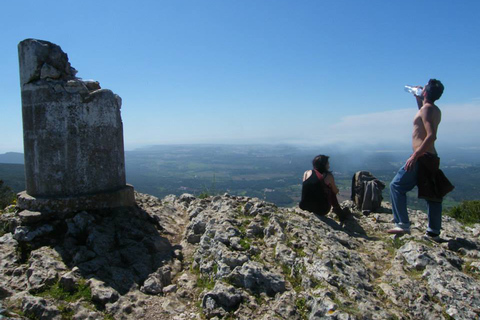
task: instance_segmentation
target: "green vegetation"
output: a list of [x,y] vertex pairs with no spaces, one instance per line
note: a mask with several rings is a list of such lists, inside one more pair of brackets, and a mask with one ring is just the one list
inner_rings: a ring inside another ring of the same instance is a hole
[[454,218],[460,222],[465,223],[463,224],[471,225],[476,223],[480,223],[480,200],[473,200],[471,201],[464,201],[459,205],[454,207],[446,213],[449,216]]
[[3,180],[0,180],[0,210],[2,210],[6,207],[10,205],[15,203],[16,197],[16,195],[10,187],[6,185],[5,184]]
[[192,257],[192,262],[190,266],[190,272],[195,275],[199,276],[200,274],[200,269],[198,265],[197,264],[194,268],[193,262],[193,258]]
[[52,298],[56,300],[61,300],[67,302],[72,302],[80,300],[91,301],[91,291],[89,286],[87,285],[85,280],[81,279],[78,284],[77,289],[73,292],[65,291],[63,287],[61,286],[59,282],[56,283],[44,291],[37,293],[38,296]]
[[395,251],[403,246],[406,242],[406,240],[402,237],[394,236],[396,237],[391,238],[387,238],[386,241],[387,244],[386,249],[392,257],[393,256],[395,255]]
[[217,195],[218,193],[216,189],[216,176],[217,175],[213,174],[212,182],[210,187],[208,187],[205,185],[203,185],[202,190],[198,195],[197,197],[201,199],[203,199],[208,198],[208,197]]
[[298,236],[296,234],[292,235],[289,235],[287,236],[286,245],[295,252],[297,257],[302,258],[306,256],[306,253],[305,253],[303,248],[298,246],[298,245],[293,244],[295,243],[293,242],[298,240]]
[[58,307],[59,310],[61,314],[62,320],[69,320],[73,319],[74,314],[74,310],[66,304],[60,304]]
[[199,199],[205,199],[211,196],[210,195],[208,192],[205,191],[201,193],[197,196]]
[[480,272],[479,268],[471,265],[473,263],[471,262],[467,262],[464,267],[464,272],[469,275],[478,280],[480,280]]
[[348,301],[344,302],[341,300],[332,292],[332,296],[333,302],[337,305],[338,309],[339,310],[349,314],[357,317],[361,315],[361,313],[355,303],[350,302]]
[[308,319],[308,310],[306,304],[306,299],[303,297],[296,299],[295,304],[297,310],[301,317],[301,319]]
[[26,242],[19,242],[17,247],[16,250],[16,254],[20,263],[22,263],[22,264],[27,262],[33,249],[32,245],[30,243]]
[[243,250],[249,250],[251,246],[250,243],[251,240],[247,238],[243,238],[241,239],[240,239],[239,243]]
[[417,280],[421,280],[424,272],[424,270],[418,270],[414,268],[408,268],[405,272],[409,277]]
[[6,221],[2,221],[4,222],[0,222],[0,237],[1,237],[7,233],[8,233],[9,229],[9,223]]
[[302,291],[302,274],[303,276],[306,272],[305,267],[304,265],[296,265],[292,268],[286,265],[282,265],[282,271],[285,276],[286,280],[291,284],[294,290],[298,293]]
[[0,180],[3,180],[4,184],[9,186],[13,190],[14,194],[26,189],[25,188],[25,173],[23,164],[18,164],[0,163]]
[[197,278],[196,287],[203,290],[205,289],[207,290],[211,290],[214,288],[215,284],[215,280],[211,277],[199,277]]
[[[173,145],[169,146],[158,146],[126,152],[126,171],[128,183],[133,184],[137,191],[162,198],[169,194],[179,195],[186,192],[202,198],[226,192],[233,195],[253,197],[272,202],[281,207],[292,207],[297,205],[300,199],[303,172],[311,167],[311,160],[319,152],[318,148],[298,148],[293,146],[245,145]],[[322,152],[331,156],[331,163],[340,192],[338,200],[342,201],[350,198],[351,177],[358,170],[371,171],[377,178],[387,183],[392,179],[409,154],[389,152],[379,153],[374,150],[351,150],[343,155],[336,150],[322,148]],[[455,186],[455,190],[446,196],[443,203],[445,211],[454,206],[460,205],[461,201],[478,199],[480,179],[480,167],[477,154],[461,155],[456,151],[454,156],[442,155],[442,170]],[[20,164],[2,164],[0,166],[0,178],[16,192],[25,190],[24,166]],[[417,198],[416,189],[408,193],[408,205],[410,209],[426,210],[426,204],[424,200]],[[385,201],[389,201],[388,184],[383,193]]]
[[[91,303],[91,292],[90,288],[86,283],[85,279],[80,279],[77,287],[75,291],[71,292],[66,291],[62,287],[59,282],[56,283],[42,291],[36,293],[36,295],[45,298],[50,298],[56,300],[58,304],[58,308],[61,314],[62,320],[71,320],[74,315],[74,311],[69,305],[69,303],[79,301],[81,300],[88,304]],[[30,318],[34,315],[26,315]]]

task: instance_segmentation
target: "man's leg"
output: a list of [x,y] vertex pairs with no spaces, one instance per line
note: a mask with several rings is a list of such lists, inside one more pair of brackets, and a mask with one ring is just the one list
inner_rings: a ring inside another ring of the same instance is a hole
[[439,235],[441,230],[442,214],[442,202],[427,201],[428,209],[427,213],[428,215],[428,226],[427,231],[435,234]]
[[396,226],[405,230],[409,230],[410,226],[410,223],[407,210],[407,200],[406,193],[414,188],[417,182],[417,169],[418,165],[417,163],[411,171],[406,171],[403,167],[399,170],[397,174],[393,179],[390,185],[390,194],[392,205],[392,209],[395,222]]

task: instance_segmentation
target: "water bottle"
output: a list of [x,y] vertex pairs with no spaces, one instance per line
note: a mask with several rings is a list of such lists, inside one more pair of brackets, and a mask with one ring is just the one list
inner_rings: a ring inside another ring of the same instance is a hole
[[413,87],[415,86],[406,85],[405,87],[405,91],[414,94],[416,96],[421,97],[423,92],[423,89],[420,87]]

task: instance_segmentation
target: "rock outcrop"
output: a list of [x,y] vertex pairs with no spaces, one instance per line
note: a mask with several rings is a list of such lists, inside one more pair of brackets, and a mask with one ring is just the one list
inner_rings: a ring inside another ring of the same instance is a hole
[[161,200],[148,195],[136,194],[137,207],[75,212],[59,219],[54,215],[48,221],[31,218],[36,214],[22,214],[11,207],[0,216],[0,224],[4,230],[0,240],[0,314],[8,318],[63,319],[347,319],[477,319],[480,315],[480,225],[466,227],[446,216],[443,221],[445,243],[438,244],[421,239],[426,226],[426,215],[420,211],[410,211],[412,234],[399,237],[386,235],[385,230],[392,226],[392,216],[386,202],[380,211],[366,216],[355,210],[352,202],[342,203],[354,213],[345,223],[340,224],[332,216],[318,217],[299,209],[279,208],[272,204],[255,199],[227,195],[198,199],[191,195],[169,196]]

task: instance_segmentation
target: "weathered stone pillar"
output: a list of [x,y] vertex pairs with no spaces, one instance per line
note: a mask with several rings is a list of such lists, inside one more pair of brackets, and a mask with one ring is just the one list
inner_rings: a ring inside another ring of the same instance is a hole
[[75,76],[77,72],[70,64],[67,56],[60,47],[50,42],[32,39],[26,39],[18,44],[19,54],[24,140],[26,183],[26,192],[19,193],[17,205],[22,209],[53,211],[73,211],[124,206],[130,206],[134,204],[133,186],[126,185],[123,137],[123,127],[120,113],[121,98],[110,90],[102,89],[97,81],[83,81]]

